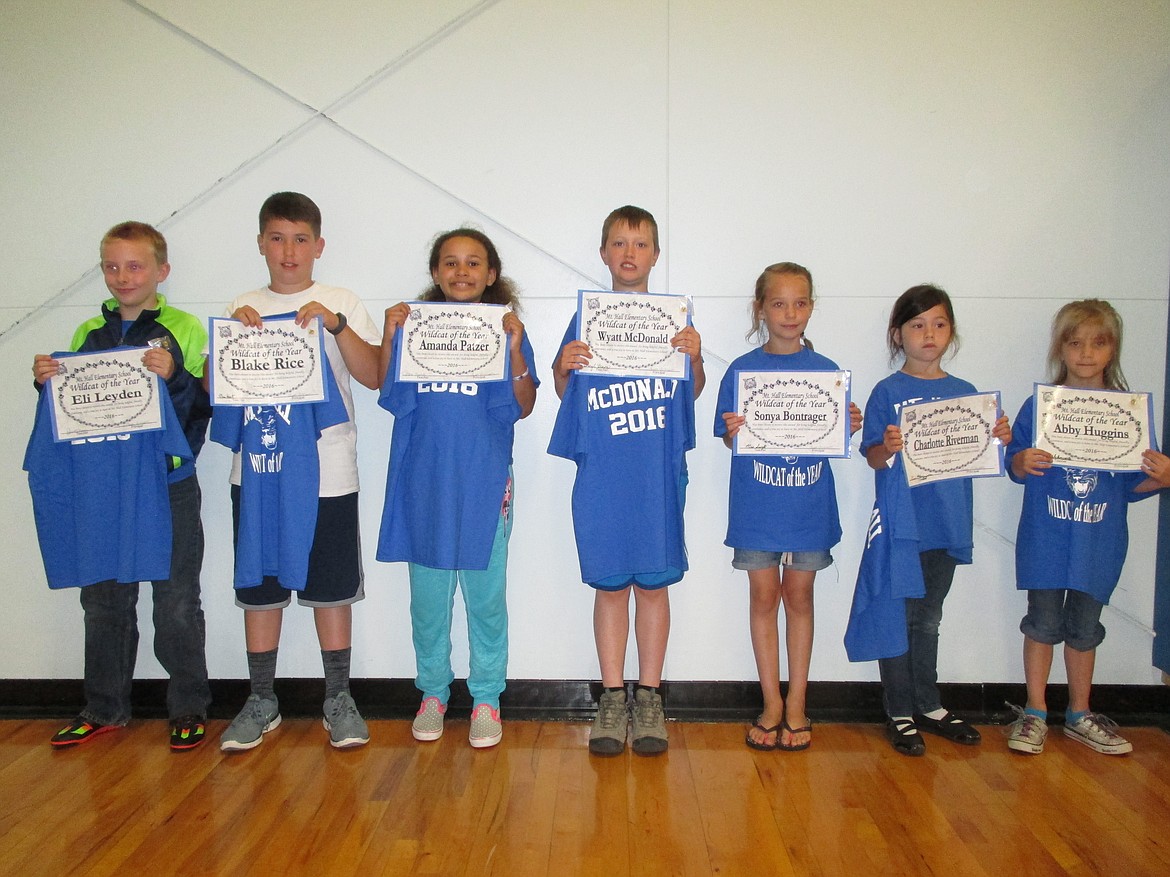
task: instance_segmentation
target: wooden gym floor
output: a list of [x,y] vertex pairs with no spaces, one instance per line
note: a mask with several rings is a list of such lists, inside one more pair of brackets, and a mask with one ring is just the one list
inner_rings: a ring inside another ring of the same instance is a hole
[[7,875],[166,875],[594,874],[856,875],[1170,875],[1170,735],[1153,728],[1126,728],[1136,752],[1126,757],[1101,756],[1051,729],[1045,754],[1033,758],[1008,752],[1004,727],[983,726],[984,745],[967,749],[930,737],[926,758],[911,759],[893,753],[876,724],[820,724],[806,753],[754,752],[744,746],[742,724],[670,723],[671,747],[665,756],[600,758],[588,755],[586,723],[506,721],[503,743],[477,752],[466,745],[467,721],[450,720],[439,743],[417,744],[406,721],[371,721],[371,744],[348,752],[332,750],[319,720],[288,719],[254,751],[226,756],[217,751],[224,721],[212,720],[206,745],[188,753],[169,752],[164,721],[141,721],[70,750],[53,751],[47,743],[60,720],[0,720],[0,873]]

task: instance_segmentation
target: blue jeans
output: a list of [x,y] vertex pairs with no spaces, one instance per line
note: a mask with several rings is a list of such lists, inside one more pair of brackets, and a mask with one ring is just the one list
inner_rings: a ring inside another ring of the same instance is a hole
[[[204,717],[211,701],[205,650],[205,621],[200,599],[200,574],[205,544],[200,515],[201,495],[196,475],[168,485],[173,529],[170,579],[152,582],[155,655],[170,677],[167,690],[167,710],[171,720],[188,715]],[[139,585],[107,581],[81,588],[80,599],[84,612],[85,642],[85,707],[80,716],[96,724],[124,725],[131,717],[131,691],[138,646],[137,604]]]
[[447,704],[454,675],[451,664],[451,627],[454,593],[458,586],[462,591],[467,619],[469,642],[469,663],[468,686],[474,706],[485,702],[495,709],[499,708],[499,697],[505,686],[508,655],[508,623],[506,597],[506,568],[512,515],[505,513],[500,516],[488,565],[485,570],[454,570],[436,569],[413,563],[409,564],[412,633],[416,659],[416,686],[425,697],[437,697],[441,703]]
[[937,664],[939,629],[944,601],[951,587],[957,561],[941,548],[920,553],[920,560],[925,586],[924,597],[905,600],[909,650],[901,656],[879,660],[879,667],[886,711],[888,716],[908,716],[930,712],[942,708],[937,683]]

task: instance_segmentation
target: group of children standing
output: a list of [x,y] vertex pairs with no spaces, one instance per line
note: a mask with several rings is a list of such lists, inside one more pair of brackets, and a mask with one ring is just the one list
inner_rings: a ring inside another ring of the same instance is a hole
[[[274,682],[283,611],[293,596],[313,610],[325,676],[324,726],[338,749],[365,744],[369,732],[349,692],[352,604],[364,597],[358,524],[356,443],[350,378],[379,393],[379,405],[395,415],[377,559],[409,564],[411,624],[421,702],[411,730],[420,742],[441,737],[452,680],[450,627],[455,590],[463,591],[470,640],[471,746],[481,748],[499,743],[508,650],[506,568],[513,502],[512,446],[515,424],[532,412],[540,383],[515,292],[493,243],[477,229],[455,229],[434,240],[424,300],[504,304],[511,380],[487,383],[414,383],[395,379],[396,339],[411,310],[405,301],[386,310],[381,331],[355,294],[315,282],[312,267],[324,248],[320,211],[307,196],[284,191],[268,198],[260,212],[258,243],[270,273],[269,285],[235,298],[226,313],[249,327],[290,311],[302,327],[320,317],[328,365],[342,401],[330,414],[266,416],[263,409],[217,409],[210,437],[234,449],[231,490],[237,558],[236,601],[243,611],[251,694],[220,740],[222,751],[250,750],[281,722]],[[571,508],[582,577],[594,590],[593,624],[603,688],[589,740],[590,752],[657,754],[669,746],[660,688],[670,624],[668,590],[688,569],[683,529],[687,451],[695,446],[694,402],[705,385],[701,338],[690,324],[670,341],[690,361],[690,380],[650,379],[655,429],[630,430],[616,411],[622,379],[581,372],[593,356],[572,319],[551,368],[560,404],[548,451],[577,464]],[[1147,450],[1140,476],[1094,472],[1078,480],[1031,444],[1031,400],[1011,427],[1001,414],[993,435],[1006,445],[1010,475],[1026,487],[1017,548],[1017,585],[1030,593],[1022,628],[1028,697],[1008,744],[1015,751],[1039,753],[1047,731],[1044,693],[1055,645],[1063,641],[1071,695],[1064,731],[1102,753],[1130,751],[1111,721],[1088,709],[1094,650],[1105,634],[1098,617],[1117,581],[1125,553],[1126,503],[1170,485],[1170,457]],[[149,225],[122,222],[101,240],[101,266],[112,298],[75,335],[70,350],[82,352],[148,345],[142,363],[165,381],[192,452],[189,461],[165,459],[172,519],[170,577],[153,581],[156,656],[170,675],[167,700],[173,750],[193,749],[203,741],[209,697],[199,579],[203,545],[194,457],[203,443],[211,413],[205,369],[207,337],[201,320],[170,307],[156,288],[169,274],[165,239]],[[807,750],[813,737],[805,702],[813,636],[813,582],[842,536],[831,467],[821,457],[787,460],[810,474],[796,486],[762,482],[747,455],[732,458],[728,533],[735,568],[748,571],[751,637],[765,705],[744,741],[755,750]],[[972,480],[960,479],[911,488],[925,595],[904,601],[908,651],[879,661],[891,744],[900,754],[923,755],[922,730],[964,744],[978,744],[979,732],[941,706],[937,686],[938,625],[957,564],[972,562]],[[905,291],[893,307],[886,338],[900,369],[876,385],[864,413],[850,403],[850,432],[863,428],[861,448],[878,481],[900,477],[898,413],[903,404],[974,393],[974,386],[944,372],[941,361],[957,342],[955,316],[947,293],[931,285]],[[137,582],[100,581],[80,589],[85,619],[85,709],[50,742],[70,747],[127,724],[137,640]],[[720,385],[713,432],[730,447],[745,420],[733,408],[736,371],[837,370],[804,335],[815,304],[811,273],[793,262],[767,267],[756,283],[750,332],[762,345],[732,362]],[[258,483],[279,466],[240,466],[252,441],[260,454],[296,425],[315,477],[284,488],[312,539],[295,586],[274,566],[241,583],[239,548],[258,536],[250,529]],[[1050,363],[1056,384],[1121,390],[1121,320],[1108,303],[1092,300],[1065,306],[1054,323]],[[603,225],[600,252],[615,291],[644,293],[661,248],[652,214],[629,205],[612,212]],[[1051,518],[1047,496],[1100,490],[1109,505],[1094,525]],[[638,677],[630,698],[623,679],[633,594]],[[779,609],[783,604],[789,676],[786,701],[780,689]],[[32,370],[38,389],[61,368],[58,358],[38,354]],[[29,456],[30,485],[38,464]]]

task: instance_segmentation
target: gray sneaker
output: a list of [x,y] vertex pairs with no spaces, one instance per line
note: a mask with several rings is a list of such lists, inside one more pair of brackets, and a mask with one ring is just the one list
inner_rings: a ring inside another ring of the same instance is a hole
[[1115,755],[1120,755],[1132,752],[1133,748],[1132,744],[1118,733],[1118,724],[1104,715],[1093,713],[1087,713],[1073,724],[1064,726],[1065,735],[1101,753]]
[[279,726],[282,720],[276,698],[263,698],[255,694],[250,694],[243,708],[221,736],[220,747],[223,752],[245,751],[255,747],[261,743],[263,735]]
[[628,719],[625,689],[615,691],[603,691],[599,701],[598,710],[590,731],[589,752],[600,755],[618,755],[625,749]]
[[637,687],[632,712],[632,747],[635,753],[642,755],[653,755],[667,750],[668,742],[662,702],[660,694]]
[[472,715],[469,736],[469,743],[474,748],[489,748],[499,743],[502,738],[502,724],[498,710],[485,703],[480,703],[474,709]]
[[368,728],[348,691],[343,691],[334,697],[325,699],[323,725],[330,734],[330,743],[335,748],[352,748],[366,744],[369,740]]
[[1034,715],[1028,714],[1021,707],[1008,704],[1018,717],[1012,725],[1007,745],[1010,750],[1027,754],[1042,754],[1048,732],[1048,728],[1044,719]]
[[441,703],[437,697],[431,696],[424,699],[412,723],[412,735],[416,740],[426,742],[440,739],[444,729],[444,718],[447,707]]

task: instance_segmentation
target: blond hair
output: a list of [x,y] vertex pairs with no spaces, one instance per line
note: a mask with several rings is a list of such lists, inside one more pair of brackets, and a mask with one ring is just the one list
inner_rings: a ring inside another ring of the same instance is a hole
[[1104,388],[1116,390],[1128,390],[1128,386],[1120,365],[1123,329],[1122,318],[1111,304],[1101,299],[1085,299],[1068,303],[1061,307],[1053,319],[1051,340],[1047,361],[1049,374],[1056,385],[1064,384],[1068,378],[1068,369],[1064,362],[1063,346],[1084,323],[1096,323],[1113,344],[1114,349],[1110,362],[1106,365],[1103,376]]
[[160,266],[166,264],[168,260],[167,243],[163,235],[152,226],[143,222],[133,221],[127,221],[115,225],[106,232],[101,241],[100,247],[103,251],[106,244],[114,240],[141,241],[147,242],[152,248],[157,261]]

